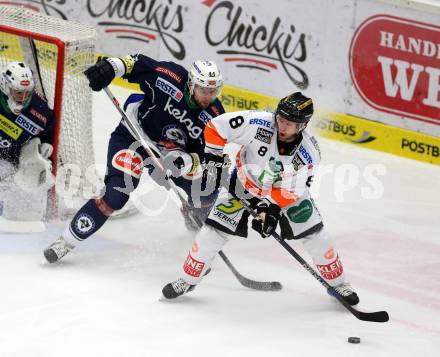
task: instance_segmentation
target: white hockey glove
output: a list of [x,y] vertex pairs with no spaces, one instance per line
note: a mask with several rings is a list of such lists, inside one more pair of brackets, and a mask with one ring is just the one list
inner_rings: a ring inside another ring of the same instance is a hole
[[52,163],[49,159],[53,151],[53,146],[47,143],[41,143],[40,138],[34,138],[22,147],[19,159],[19,163],[17,172],[14,177],[14,180],[16,184],[26,191],[32,191],[36,189],[47,190],[53,186],[55,182],[55,178],[52,172]]

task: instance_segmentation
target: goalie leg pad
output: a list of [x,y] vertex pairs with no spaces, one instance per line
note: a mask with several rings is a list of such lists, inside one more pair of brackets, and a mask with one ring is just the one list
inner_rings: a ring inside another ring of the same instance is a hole
[[18,185],[10,181],[9,184],[0,189],[0,202],[2,202],[3,210],[2,216],[6,219],[12,221],[30,222],[33,221],[42,221],[46,211],[47,201],[47,190],[45,189],[24,190]]

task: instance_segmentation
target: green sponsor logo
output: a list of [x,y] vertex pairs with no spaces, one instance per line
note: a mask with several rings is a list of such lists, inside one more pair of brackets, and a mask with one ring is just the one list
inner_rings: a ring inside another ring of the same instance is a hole
[[239,200],[233,199],[229,199],[229,204],[222,203],[216,206],[217,210],[223,213],[227,214],[231,214],[235,213],[239,211],[243,208],[243,206]]
[[313,206],[310,200],[304,200],[297,206],[291,207],[291,208],[287,210],[287,214],[290,220],[295,223],[303,223],[307,221],[311,216],[313,212]]

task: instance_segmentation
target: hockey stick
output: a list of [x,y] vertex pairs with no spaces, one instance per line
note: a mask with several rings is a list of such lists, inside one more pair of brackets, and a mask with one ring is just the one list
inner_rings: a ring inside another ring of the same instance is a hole
[[[357,318],[362,321],[379,322],[386,322],[389,320],[389,316],[386,311],[370,312],[363,312],[358,310],[354,308],[349,304],[336,292],[334,288],[329,285],[304,259],[278,234],[274,231],[272,235],[302,266],[317,280],[330,292],[330,295],[334,296],[341,304]],[[253,217],[257,217],[256,213],[247,203],[235,196],[241,203],[244,207]]]
[[[119,112],[134,138],[141,143],[151,159],[157,167],[166,173],[165,169],[151,149],[152,146],[160,156],[160,152],[140,127],[138,123],[133,122],[125,113],[121,107],[118,101],[108,87],[104,87],[103,89],[114,105]],[[266,291],[276,291],[281,289],[282,285],[278,282],[263,282],[252,280],[243,276],[243,275],[239,273],[221,249],[218,253],[222,259],[234,275],[241,285],[252,289]],[[182,204],[188,211],[192,220],[200,227],[204,224],[198,218],[194,216],[191,209],[189,208],[188,203],[176,186],[172,180],[167,180],[172,190],[176,193]]]

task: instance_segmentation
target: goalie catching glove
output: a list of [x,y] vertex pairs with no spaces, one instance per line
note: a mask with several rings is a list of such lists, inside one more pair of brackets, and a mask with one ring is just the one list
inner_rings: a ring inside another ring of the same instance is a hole
[[252,228],[258,232],[264,238],[270,236],[276,229],[279,221],[281,217],[280,213],[282,209],[277,205],[273,203],[259,202],[256,208],[257,217],[252,220]]
[[18,169],[14,177],[15,183],[22,189],[26,191],[31,191],[36,189],[47,190],[53,186],[55,182],[55,178],[52,172],[52,163],[49,157],[52,155],[53,149],[52,145],[45,143],[41,143],[40,138],[34,138],[22,147],[19,162]]

